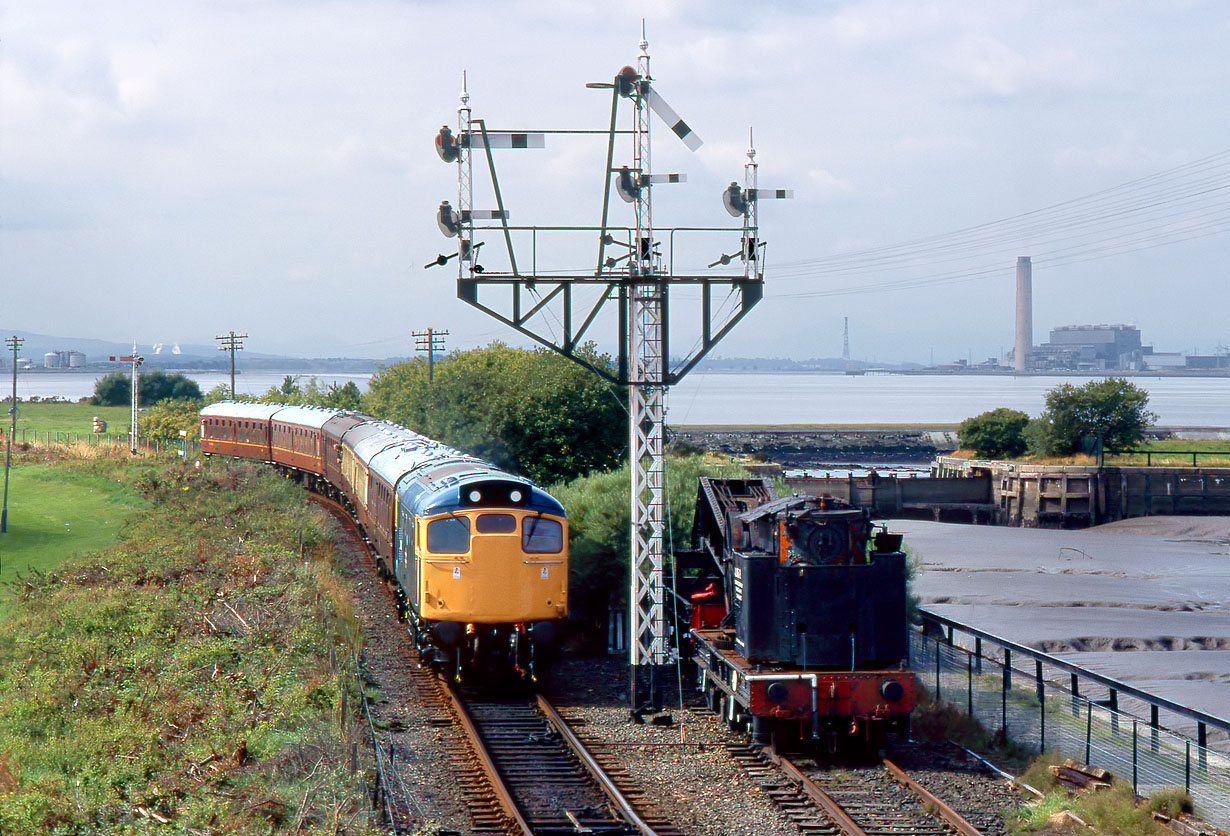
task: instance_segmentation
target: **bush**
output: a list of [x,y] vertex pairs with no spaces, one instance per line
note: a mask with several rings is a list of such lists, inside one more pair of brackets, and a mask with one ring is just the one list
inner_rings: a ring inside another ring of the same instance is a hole
[[958,426],[959,443],[962,448],[973,450],[980,458],[1014,458],[1024,453],[1026,449],[1024,431],[1030,420],[1026,413],[1008,408],[998,408],[967,419]]
[[200,421],[198,401],[192,400],[180,400],[173,398],[167,398],[160,401],[139,417],[141,435],[152,438],[169,439],[179,439],[181,430],[190,438],[198,438]]

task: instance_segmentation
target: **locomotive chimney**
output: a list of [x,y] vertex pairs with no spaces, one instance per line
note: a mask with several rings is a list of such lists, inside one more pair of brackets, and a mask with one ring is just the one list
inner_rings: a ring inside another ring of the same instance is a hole
[[1014,370],[1022,373],[1027,370],[1027,361],[1032,345],[1032,271],[1031,258],[1027,256],[1020,256],[1017,261],[1016,274],[1016,304]]

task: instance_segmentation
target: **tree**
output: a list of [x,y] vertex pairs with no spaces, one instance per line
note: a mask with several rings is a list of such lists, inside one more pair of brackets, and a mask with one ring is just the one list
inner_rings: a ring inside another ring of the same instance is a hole
[[172,397],[161,400],[139,416],[140,434],[150,438],[179,439],[181,430],[186,432],[190,438],[198,437],[200,421],[199,405],[197,401]]
[[129,405],[131,401],[131,387],[130,376],[123,372],[117,371],[107,374],[96,382],[94,394],[94,401],[95,405],[112,406]]
[[201,398],[201,392],[198,384],[193,380],[181,374],[167,374],[159,369],[139,374],[139,387],[140,401],[142,405],[151,405],[168,398],[197,400]]
[[1157,415],[1147,409],[1149,393],[1123,378],[1106,378],[1091,381],[1080,387],[1064,384],[1049,390],[1045,397],[1046,409],[1025,431],[1030,452],[1039,455],[1067,455],[1089,449],[1099,439],[1105,448],[1130,449],[1142,440],[1144,430],[1157,420]]
[[[568,513],[570,533],[570,601],[578,611],[591,614],[604,613],[610,601],[626,606],[630,572],[629,564],[631,519],[630,486],[630,464],[624,463],[619,469],[596,473],[549,487],[548,491],[563,504]],[[667,463],[667,514],[666,549],[668,557],[674,550],[690,548],[699,476],[747,476],[746,471],[736,463],[718,461],[708,455],[669,456]]]
[[1030,419],[1026,413],[1008,408],[998,408],[964,420],[958,427],[958,437],[961,448],[973,450],[980,458],[1011,458],[1019,456],[1026,451],[1024,431]]
[[[435,363],[433,383],[428,382],[427,359],[419,358],[382,369],[372,378],[362,404],[365,410],[545,484],[616,466],[627,443],[627,414],[624,394],[588,369],[547,349],[527,350],[513,348],[498,342],[484,348],[453,353]],[[610,357],[598,353],[591,344],[579,349],[578,354],[595,367],[614,371]]]
[[[168,398],[195,400],[202,398],[199,386],[195,381],[181,374],[168,374],[160,370],[149,371],[138,375],[140,401],[140,405],[151,405]],[[95,387],[94,404],[110,406],[127,405],[131,402],[131,387],[130,374],[120,371],[115,371],[98,380]]]

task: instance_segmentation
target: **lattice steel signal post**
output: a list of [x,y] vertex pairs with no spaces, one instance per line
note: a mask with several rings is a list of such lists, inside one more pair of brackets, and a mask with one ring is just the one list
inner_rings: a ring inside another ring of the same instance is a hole
[[[545,149],[547,134],[602,134],[591,130],[493,131],[472,114],[464,79],[456,134],[446,125],[435,138],[436,151],[444,161],[458,165],[457,206],[442,201],[436,220],[443,235],[457,239],[457,252],[439,255],[427,268],[458,259],[457,297],[543,345],[591,369],[613,383],[629,387],[631,490],[630,655],[633,709],[660,707],[660,670],[673,660],[664,582],[666,519],[664,427],[666,390],[693,368],[761,299],[763,287],[763,245],[758,236],[757,204],[761,198],[792,196],[786,191],[758,190],[755,151],[749,147],[743,186],[733,182],[721,195],[729,215],[741,220],[741,227],[653,226],[652,195],[654,185],[687,182],[684,174],[652,174],[650,110],[659,115],[675,135],[694,152],[702,142],[653,87],[646,41],[642,39],[636,68],[625,67],[610,81],[585,86],[611,90],[611,109],[599,226],[513,226],[499,185],[493,149]],[[675,273],[675,234],[712,234],[725,242],[709,270],[737,262],[741,269],[734,275]],[[579,352],[607,303],[616,308],[618,357],[615,373],[593,367]],[[699,318],[686,320],[700,333],[691,349],[671,359],[671,326],[683,321],[678,308],[671,310],[671,290],[683,286],[699,296]],[[571,236],[596,244],[596,267],[592,273],[576,274],[552,268],[552,260],[575,257],[556,241]],[[473,207],[475,150],[485,159],[496,208],[477,210]],[[502,237],[508,266],[481,265],[478,259],[484,232]],[[632,208],[632,224],[618,225],[612,221],[612,188]],[[518,267],[517,247],[531,250],[529,274]],[[630,128],[619,128],[620,105],[630,103]],[[627,164],[615,165],[618,153],[631,155]],[[734,254],[726,254],[737,235],[741,239]],[[664,242],[670,249],[665,258],[660,251]]]

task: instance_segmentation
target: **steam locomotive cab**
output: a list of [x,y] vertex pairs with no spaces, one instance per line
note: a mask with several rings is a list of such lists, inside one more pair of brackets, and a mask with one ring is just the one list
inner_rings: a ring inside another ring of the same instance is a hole
[[903,724],[915,704],[914,678],[907,668],[906,559],[900,548],[901,536],[874,530],[866,512],[829,497],[794,496],[778,499],[764,480],[702,479],[695,526],[698,549],[689,561],[702,570],[692,593],[691,628],[700,683],[710,702],[733,724],[749,722],[759,741],[827,739],[832,748],[843,739],[874,744],[889,725]]

